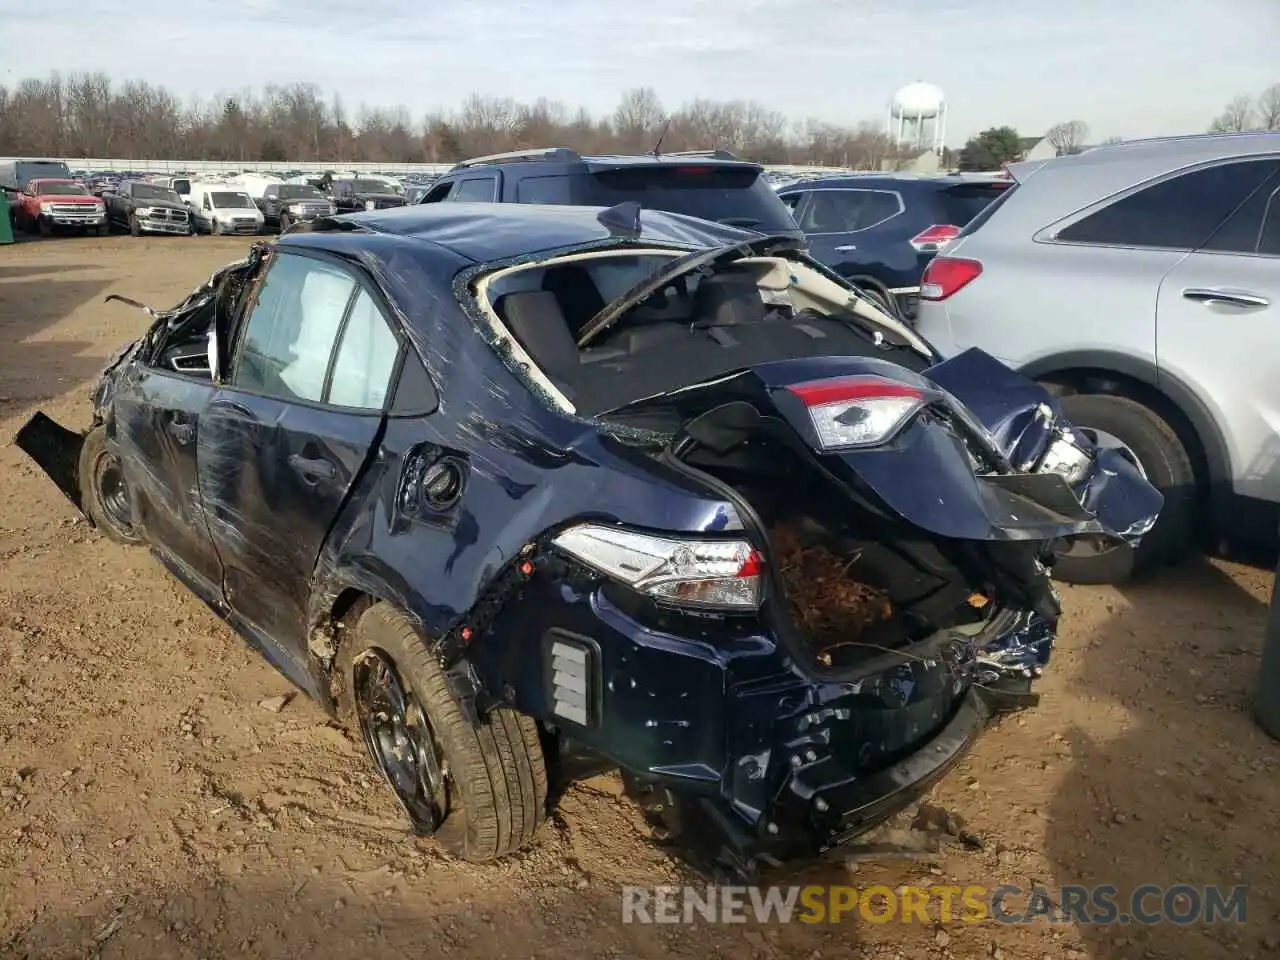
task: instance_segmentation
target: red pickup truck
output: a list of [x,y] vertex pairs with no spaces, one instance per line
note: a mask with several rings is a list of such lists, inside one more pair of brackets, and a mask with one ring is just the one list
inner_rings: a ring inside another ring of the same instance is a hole
[[33,179],[28,181],[23,191],[13,196],[14,220],[19,229],[50,236],[55,228],[72,227],[106,236],[109,229],[103,200],[91,194],[81,185],[67,179]]

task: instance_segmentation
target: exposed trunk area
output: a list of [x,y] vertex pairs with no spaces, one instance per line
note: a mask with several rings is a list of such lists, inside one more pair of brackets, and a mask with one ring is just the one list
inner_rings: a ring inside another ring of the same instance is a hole
[[990,593],[970,584],[987,585],[965,545],[931,538],[906,522],[880,515],[870,504],[858,502],[789,444],[760,434],[724,453],[699,446],[682,454],[682,460],[734,488],[757,511],[769,539],[775,589],[783,595],[769,597],[798,657],[802,655],[812,669],[836,675],[857,675],[900,663],[907,649],[947,628],[960,627],[977,632],[995,609]]

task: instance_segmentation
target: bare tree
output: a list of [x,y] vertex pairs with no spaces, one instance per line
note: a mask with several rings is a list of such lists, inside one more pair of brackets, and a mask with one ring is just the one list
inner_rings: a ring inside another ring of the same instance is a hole
[[905,161],[876,123],[843,126],[814,120],[792,125],[787,117],[754,101],[694,99],[669,115],[651,88],[630,89],[607,119],[542,97],[528,103],[473,94],[455,111],[434,111],[415,126],[402,106],[365,106],[352,114],[337,95],[328,100],[315,84],[297,83],[226,92],[206,101],[181,102],[165,88],[140,82],[114,83],[104,74],[51,75],[0,88],[0,149],[19,155],[207,159],[239,162],[313,160],[341,166],[381,162],[445,162],[523,147],[565,145],[586,153],[650,151],[665,128],[664,150],[724,148],[761,162],[818,164],[869,169],[894,169]]
[[1280,82],[1266,88],[1258,97],[1257,106],[1259,125],[1261,129],[1270,130],[1280,130]]
[[1078,119],[1066,122],[1057,124],[1048,130],[1046,137],[1054,148],[1058,156],[1063,156],[1078,153],[1083,146],[1088,133],[1088,125]]
[[635,152],[651,150],[666,120],[666,114],[660,101],[652,88],[644,87],[626,91],[614,113],[613,130],[622,149]]
[[1210,127],[1210,132],[1239,132],[1251,129],[1253,113],[1252,103],[1250,97],[1241,95],[1233,99],[1219,116],[1215,118]]

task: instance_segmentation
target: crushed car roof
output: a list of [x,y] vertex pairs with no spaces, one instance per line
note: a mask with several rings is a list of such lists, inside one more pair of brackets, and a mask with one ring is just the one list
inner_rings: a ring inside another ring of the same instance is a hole
[[[479,264],[557,249],[606,241],[619,234],[597,219],[604,208],[579,206],[450,202],[437,204],[422,204],[374,212],[345,215],[334,219],[375,232],[430,241]],[[636,245],[672,246],[693,249],[760,240],[758,233],[674,213],[645,209],[640,212],[640,232],[626,238]]]

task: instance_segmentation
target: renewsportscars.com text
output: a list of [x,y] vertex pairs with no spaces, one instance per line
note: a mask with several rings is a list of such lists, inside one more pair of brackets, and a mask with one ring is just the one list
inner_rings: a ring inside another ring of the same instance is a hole
[[1023,888],[1005,883],[991,888],[983,885],[889,886],[791,886],[623,887],[622,918],[624,923],[830,923],[858,921],[872,923],[1030,923],[1036,921],[1087,925],[1245,923],[1248,887],[1143,884],[1125,895],[1114,885]]

